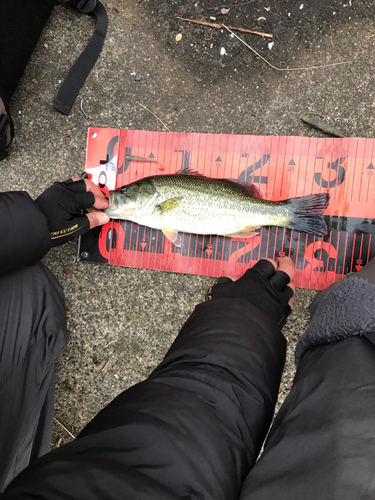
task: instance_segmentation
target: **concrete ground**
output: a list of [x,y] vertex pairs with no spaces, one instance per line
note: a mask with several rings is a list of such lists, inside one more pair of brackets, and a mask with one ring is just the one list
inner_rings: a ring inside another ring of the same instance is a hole
[[[54,182],[79,174],[85,159],[86,135],[88,126],[153,130],[163,130],[162,124],[136,103],[141,103],[162,119],[172,131],[189,132],[323,136],[301,122],[300,115],[307,110],[325,114],[349,136],[375,137],[374,100],[374,47],[375,41],[374,2],[354,0],[328,2],[260,0],[247,2],[231,0],[228,5],[212,1],[104,0],[110,19],[108,35],[102,55],[83,88],[70,116],[61,115],[53,109],[51,103],[66,72],[87,42],[92,32],[93,21],[65,7],[56,7],[27,68],[12,103],[16,134],[9,158],[1,163],[2,190],[26,190],[35,197]],[[68,312],[69,344],[57,362],[56,419],[75,436],[95,414],[121,391],[146,377],[162,358],[195,305],[202,300],[212,278],[80,263],[76,259],[77,245],[76,241],[50,251],[45,260],[64,287]],[[295,71],[279,71],[271,68],[225,30],[214,32],[211,41],[209,28],[198,27],[176,20],[176,15],[207,20],[223,7],[231,8],[230,24],[275,33],[274,45],[270,51],[267,39],[244,34],[244,39],[277,67],[305,68],[346,61],[350,64]],[[315,295],[314,291],[297,290],[294,310],[283,331],[289,342],[287,361],[279,397],[281,403],[290,388],[294,374],[294,346],[308,323],[308,306]],[[56,421],[54,446],[71,440],[67,431]],[[184,36],[178,43],[175,37],[179,32]],[[227,54],[219,54],[222,46]]]

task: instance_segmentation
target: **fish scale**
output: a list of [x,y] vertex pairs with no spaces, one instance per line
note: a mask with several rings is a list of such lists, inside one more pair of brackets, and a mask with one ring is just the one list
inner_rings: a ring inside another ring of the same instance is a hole
[[[173,224],[172,217],[190,226],[185,232],[194,232],[191,227],[199,221],[203,221],[210,226],[204,234],[208,234],[211,230],[215,234],[222,229],[225,221],[229,220],[228,234],[249,226],[273,225],[288,226],[290,219],[290,211],[285,202],[271,202],[251,197],[242,189],[224,180],[212,180],[208,184],[206,178],[182,176],[156,176],[151,179],[163,201],[174,197],[181,198],[181,203],[172,213],[166,212],[160,220],[167,224]],[[217,230],[214,229],[219,226]]]

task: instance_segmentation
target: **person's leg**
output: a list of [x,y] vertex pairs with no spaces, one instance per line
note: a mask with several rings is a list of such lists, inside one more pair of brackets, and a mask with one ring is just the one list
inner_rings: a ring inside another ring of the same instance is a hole
[[85,427],[76,440],[45,455],[25,470],[11,483],[0,499],[59,498],[94,500],[106,498],[113,500],[136,499],[236,500],[244,478],[256,459],[272,418],[285,357],[286,342],[277,324],[243,299],[215,299],[198,306],[182,329],[164,360],[148,379],[126,390],[107,406]]
[[375,332],[375,285],[353,277],[337,285],[324,297],[312,318],[310,325],[298,344],[296,354],[298,367],[293,387],[275,420],[270,432],[263,455],[247,477],[242,490],[241,500],[266,500],[273,498],[295,500],[375,498]]
[[0,492],[24,468],[32,461],[49,451],[52,432],[54,393],[54,360],[66,344],[66,313],[63,292],[57,280],[47,267],[40,263],[34,266],[25,267],[1,278],[0,283]]

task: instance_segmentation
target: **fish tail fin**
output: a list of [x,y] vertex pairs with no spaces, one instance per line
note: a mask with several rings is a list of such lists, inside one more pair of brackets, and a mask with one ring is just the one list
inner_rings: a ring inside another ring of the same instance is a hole
[[307,233],[318,236],[325,236],[327,233],[327,226],[323,216],[323,214],[327,208],[330,197],[328,193],[319,193],[292,199],[289,200],[291,211],[291,218],[288,228]]

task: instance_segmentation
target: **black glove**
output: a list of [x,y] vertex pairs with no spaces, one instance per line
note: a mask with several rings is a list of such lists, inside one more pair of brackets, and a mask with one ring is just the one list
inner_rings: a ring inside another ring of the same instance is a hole
[[82,214],[82,210],[91,207],[95,202],[94,193],[86,191],[86,185],[84,180],[74,181],[71,179],[63,182],[56,182],[34,201],[46,218],[48,222],[53,247],[61,245],[74,238],[88,231],[90,226],[88,218]]
[[249,301],[253,305],[272,318],[282,327],[285,325],[286,319],[291,311],[291,308],[288,303],[294,293],[292,289],[287,285],[290,281],[288,274],[279,270],[275,271],[273,264],[267,260],[263,259],[255,264],[252,268],[247,270],[243,276],[236,281],[232,281],[229,277],[221,277],[212,285],[209,288],[206,295],[206,300],[218,298],[243,298]]

